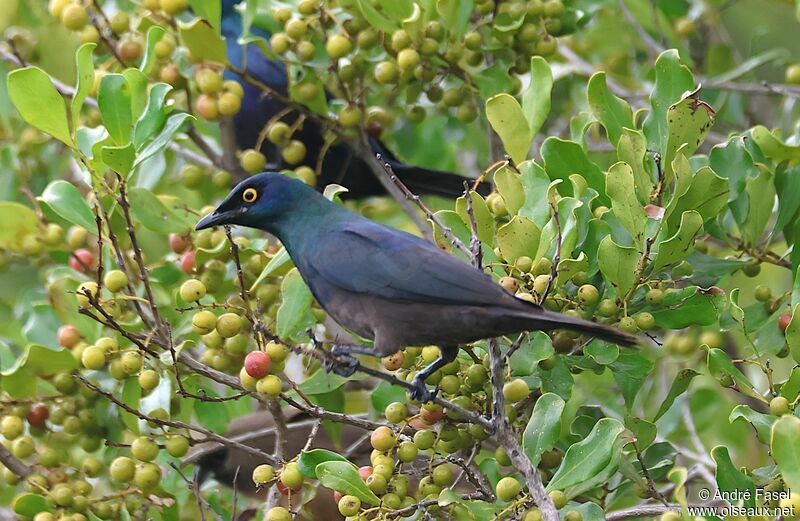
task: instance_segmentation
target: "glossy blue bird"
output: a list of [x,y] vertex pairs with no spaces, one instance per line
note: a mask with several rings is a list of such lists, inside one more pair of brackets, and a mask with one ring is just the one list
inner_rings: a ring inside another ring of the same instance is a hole
[[388,356],[407,346],[439,345],[441,356],[418,373],[413,382],[412,399],[427,401],[431,395],[425,384],[426,377],[456,358],[459,346],[482,339],[525,331],[567,329],[626,346],[636,345],[637,337],[608,326],[545,310],[535,304],[515,297],[483,272],[416,236],[372,221],[329,200],[304,183],[279,173],[262,173],[241,182],[216,209],[197,223],[196,230],[222,225],[239,225],[268,231],[281,241],[317,301],[336,322],[364,338],[373,340],[373,346],[333,346],[341,364],[334,370],[346,375],[354,370],[350,353]]
[[[283,96],[288,96],[289,80],[286,67],[282,62],[270,59],[254,44],[241,45],[238,41],[242,33],[241,15],[235,8],[236,0],[223,0],[221,30],[226,39],[228,60],[235,68],[246,70],[248,75],[267,85]],[[328,149],[323,159],[318,186],[323,187],[335,182],[349,188],[344,197],[357,198],[385,194],[385,190],[362,158],[358,157],[353,148],[347,144],[339,144]],[[226,69],[225,78],[237,81],[242,87],[244,92],[241,110],[234,118],[234,127],[237,145],[241,149],[254,148],[266,123],[288,107],[279,100],[269,96],[234,72]],[[373,154],[379,154],[391,164],[399,179],[415,193],[437,195],[447,197],[457,197],[464,192],[464,181],[475,181],[448,172],[405,164],[397,159],[377,138],[371,137],[370,144]],[[293,137],[306,145],[307,153],[303,164],[316,168],[319,155],[324,148],[323,130],[312,121],[306,120]],[[277,168],[291,168],[282,162],[280,149],[268,140],[264,140],[261,150],[270,162],[278,161]],[[270,35],[267,31],[254,26],[250,29],[254,35],[268,39]],[[295,112],[291,111],[280,119],[291,125],[299,115]],[[481,193],[489,190],[488,184],[480,188]]]

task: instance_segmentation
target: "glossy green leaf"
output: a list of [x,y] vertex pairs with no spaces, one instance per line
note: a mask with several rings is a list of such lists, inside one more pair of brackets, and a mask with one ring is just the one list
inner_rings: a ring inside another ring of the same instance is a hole
[[[476,192],[470,192],[472,211],[475,221],[477,234],[480,240],[490,246],[493,246],[495,237],[494,228],[494,219],[488,208],[484,199],[481,195]],[[468,211],[466,198],[462,196],[456,200],[456,211],[467,226],[472,230],[471,219]]]
[[339,461],[346,462],[353,466],[346,458],[332,451],[324,449],[315,449],[307,451],[302,450],[297,461],[299,471],[306,477],[310,479],[317,479],[316,470],[317,465],[329,461]]
[[24,237],[28,235],[36,235],[38,231],[38,219],[34,211],[30,208],[19,203],[7,201],[0,201],[0,220],[3,224],[0,228],[0,248],[20,251]]
[[658,252],[652,265],[653,272],[655,273],[666,267],[677,263],[685,259],[689,254],[694,244],[695,239],[703,232],[703,219],[699,213],[693,210],[683,212],[681,218],[680,225],[675,234],[659,244],[658,248]]
[[772,426],[777,417],[771,415],[760,413],[745,405],[740,405],[735,406],[729,416],[729,422],[732,424],[738,420],[742,420],[747,422],[752,426],[756,433],[757,437],[762,443],[769,444]]
[[606,236],[599,244],[597,255],[600,270],[605,278],[615,287],[618,295],[624,295],[632,288],[636,281],[636,267],[640,256],[638,252],[635,248],[621,246],[614,242],[611,236]]
[[684,147],[683,153],[687,156],[691,156],[701,145],[714,122],[714,111],[709,105],[698,99],[696,91],[669,107],[667,114],[667,124],[668,136],[666,152],[664,158],[664,164],[667,168],[666,175],[668,180],[671,174],[670,167],[675,154],[679,148]]
[[551,393],[545,393],[536,401],[531,416],[523,433],[522,444],[524,452],[534,467],[539,463],[542,453],[553,448],[561,433],[561,418],[566,402],[558,395]]
[[615,453],[616,441],[625,428],[618,420],[607,418],[601,418],[585,439],[569,447],[566,452],[560,466],[547,485],[547,491],[562,490],[579,485],[590,480],[619,458],[619,452]]
[[60,180],[50,183],[45,189],[39,199],[46,204],[61,217],[73,224],[80,226],[92,232],[96,232],[97,227],[94,213],[86,201],[81,193],[75,185],[66,181]]
[[800,490],[800,419],[790,415],[784,415],[773,424],[770,443],[771,454],[778,466],[787,489],[792,490]]
[[606,177],[605,190],[611,200],[611,207],[615,215],[630,234],[635,244],[641,247],[644,242],[644,233],[647,217],[642,206],[637,198],[633,171],[627,163],[618,162],[611,166]]
[[605,72],[597,72],[590,77],[587,88],[587,95],[590,108],[594,116],[605,128],[610,142],[617,147],[623,128],[635,129],[631,107],[626,101],[614,95],[607,86]]
[[741,225],[746,219],[750,203],[746,193],[747,179],[757,177],[759,172],[752,157],[745,146],[743,136],[734,136],[725,143],[713,147],[709,155],[709,165],[717,175],[727,180],[729,185],[729,206],[736,222]]
[[250,291],[254,291],[266,278],[276,273],[281,272],[288,271],[292,265],[292,262],[287,251],[282,247],[270,260],[264,268],[250,288]]
[[747,180],[746,187],[746,192],[751,203],[749,209],[746,219],[741,227],[742,237],[746,245],[755,245],[758,241],[772,215],[773,203],[776,193],[772,173],[764,167],[758,176]]
[[70,371],[78,368],[78,363],[70,351],[63,348],[53,348],[36,344],[29,344],[11,366],[0,372],[0,388],[16,399],[31,396],[35,393],[37,381],[41,376],[49,376],[64,371]]
[[[142,394],[142,390],[136,378],[128,378],[124,379],[120,400],[128,406],[138,410]],[[119,413],[120,417],[124,424],[133,434],[139,434],[138,423],[138,417],[125,411],[120,408]]]
[[626,415],[624,419],[625,427],[635,435],[637,448],[641,451],[650,446],[656,438],[657,432],[657,428],[655,424],[646,420],[630,415]]
[[530,126],[519,103],[513,96],[503,93],[490,98],[486,103],[486,115],[494,131],[500,138],[506,151],[511,157],[514,162],[519,163],[526,159],[532,142]]
[[721,446],[717,446],[712,449],[711,456],[716,464],[715,475],[719,491],[742,495],[749,491],[744,500],[744,506],[749,507],[754,507],[756,496],[755,485],[752,479],[741,472],[732,462],[727,447]]
[[516,215],[525,202],[525,193],[520,174],[515,173],[510,167],[504,166],[494,173],[494,182],[504,202],[509,215]]
[[161,152],[167,147],[174,136],[181,128],[185,123],[194,121],[195,117],[183,112],[169,116],[165,125],[156,137],[140,151],[135,162],[134,166],[139,165],[147,159]]
[[26,492],[15,496],[11,505],[13,512],[21,516],[32,517],[41,512],[52,512],[52,509],[44,495],[31,493]]
[[122,146],[105,146],[101,147],[101,158],[106,165],[114,171],[125,177],[130,173],[134,165],[136,153],[133,142]]
[[788,168],[777,168],[775,174],[775,184],[778,201],[778,210],[775,224],[770,236],[771,238],[782,232],[787,231],[794,220],[800,207],[800,165],[795,165]]
[[214,29],[217,34],[219,34],[221,29],[220,23],[221,25],[222,2],[216,2],[204,0],[189,0],[189,3],[193,11],[200,17],[208,21]]
[[691,286],[667,294],[659,307],[653,308],[645,308],[655,317],[657,326],[667,329],[680,329],[692,325],[710,325],[717,321],[723,305],[723,297],[713,292],[706,292],[695,286]]
[[77,128],[79,119],[84,102],[90,91],[93,85],[95,75],[94,70],[94,64],[92,58],[93,53],[96,47],[96,43],[84,43],[76,52],[76,64],[77,76],[75,92],[72,99],[70,109],[71,114],[73,131]]
[[693,378],[701,374],[692,369],[688,368],[679,371],[676,375],[666,396],[662,402],[656,414],[653,418],[653,423],[661,417],[670,409],[676,398],[684,393],[688,388]]
[[185,209],[182,201],[173,197],[164,196],[160,198],[147,189],[135,187],[130,189],[128,194],[131,210],[135,223],[140,223],[145,227],[153,231],[161,233],[184,233],[192,228],[197,218]]
[[136,123],[134,131],[134,138],[133,142],[137,149],[156,136],[164,127],[167,117],[167,110],[165,106],[166,97],[172,89],[170,85],[163,83],[155,83],[150,90],[147,104],[144,111]]
[[688,190],[676,200],[668,224],[669,233],[674,233],[678,228],[682,220],[683,213],[688,210],[693,210],[699,213],[704,222],[715,219],[725,207],[727,203],[729,192],[728,184],[725,179],[721,178],[710,167],[701,167],[694,175],[691,180],[691,184]]
[[569,196],[573,195],[569,180],[570,176],[577,173],[583,177],[591,188],[595,189],[599,194],[599,199],[602,204],[609,205],[610,201],[605,192],[605,176],[599,166],[590,160],[581,146],[577,143],[554,137],[549,137],[542,143],[541,154],[544,161],[544,167],[550,180],[561,179],[565,181],[559,187],[563,194]]
[[618,358],[609,366],[613,376],[622,394],[627,409],[632,410],[636,396],[644,381],[653,369],[653,362],[644,356],[640,351],[632,349],[621,349]]
[[512,263],[521,256],[528,256],[534,259],[539,246],[541,233],[538,227],[528,218],[517,215],[504,225],[499,228],[496,236],[497,242],[503,257],[507,262]]
[[103,76],[100,82],[98,94],[98,104],[103,122],[113,141],[118,145],[124,145],[129,142],[133,123],[133,118],[131,105],[132,95],[131,88],[123,74],[110,73]]
[[284,277],[282,284],[282,293],[283,299],[277,313],[276,331],[280,338],[289,339],[312,324],[314,319],[309,323],[310,309],[313,297],[297,269],[293,268]]
[[540,229],[547,223],[550,218],[551,211],[548,205],[542,204],[542,202],[547,200],[547,195],[550,183],[548,176],[542,167],[533,161],[526,161],[518,165],[520,173],[520,180],[522,184],[524,193],[524,204],[518,211],[519,215],[526,217],[533,221]]
[[447,29],[451,40],[457,40],[465,33],[468,25],[470,16],[473,11],[474,0],[436,0],[436,10],[440,14]]
[[65,101],[56,89],[49,77],[42,69],[35,67],[26,67],[9,72],[7,78],[8,94],[13,104],[25,122],[70,146],[74,146],[72,138],[70,134]]
[[369,489],[360,476],[355,466],[349,462],[341,461],[327,461],[317,465],[315,470],[317,478],[322,485],[335,491],[356,496],[363,502],[372,505],[378,505],[380,502],[379,498]]
[[688,470],[684,467],[678,467],[678,468],[671,469],[667,475],[667,479],[675,485],[673,492],[674,499],[681,505],[682,512],[687,515],[688,510],[687,505],[686,488],[685,486],[688,479]]
[[710,373],[716,378],[727,375],[731,377],[739,392],[763,402],[764,400],[744,373],[737,368],[726,353],[720,349],[712,348],[708,350],[707,362]]
[[[290,93],[293,99],[298,101],[312,110],[320,114],[326,115],[328,111],[328,103],[325,88],[320,78],[314,73],[310,71],[305,73],[303,77],[298,81],[292,83],[290,87]],[[299,91],[308,85],[313,85],[316,90],[315,96],[309,100],[300,95]],[[303,101],[299,101],[302,97]]]
[[785,331],[786,341],[793,359],[796,363],[800,364],[800,303],[794,306],[791,319]]
[[795,161],[800,158],[800,145],[787,145],[779,139],[763,125],[758,125],[750,130],[750,134],[753,140],[766,155],[777,162],[786,161]]
[[644,133],[648,140],[648,148],[658,151],[666,158],[666,153],[669,135],[668,113],[669,107],[679,101],[685,92],[694,90],[694,79],[688,68],[680,63],[680,58],[677,50],[671,49],[661,53],[655,62],[655,83],[650,96],[650,100],[652,108],[644,123]]
[[181,42],[189,51],[194,59],[210,61],[224,64],[227,62],[226,53],[226,44],[225,39],[220,36],[217,30],[206,20],[198,18],[189,23],[179,22],[178,26]]
[[653,182],[652,177],[645,167],[645,158],[647,150],[647,145],[646,140],[641,131],[622,128],[617,144],[617,153],[618,159],[628,164],[633,169],[636,192],[641,201],[648,201],[653,187]]
[[157,57],[155,53],[155,46],[162,38],[166,34],[166,30],[159,25],[152,25],[147,31],[145,50],[139,68],[142,72],[149,75],[157,63]]
[[553,75],[548,61],[540,56],[531,57],[530,83],[522,96],[522,109],[528,124],[531,139],[535,138],[545,121],[550,111],[551,105],[551,93],[553,85]]

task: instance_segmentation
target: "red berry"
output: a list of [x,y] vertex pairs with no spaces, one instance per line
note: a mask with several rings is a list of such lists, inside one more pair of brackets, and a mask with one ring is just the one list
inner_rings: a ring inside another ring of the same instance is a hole
[[363,466],[358,469],[358,472],[360,476],[363,480],[366,480],[373,472],[373,467],[371,466]]
[[29,424],[34,427],[42,427],[49,416],[49,409],[45,404],[41,403],[37,403],[31,407],[28,413],[27,418]]
[[644,208],[647,215],[652,218],[657,219],[661,218],[664,214],[664,208],[655,205],[649,204]]
[[69,264],[71,268],[77,271],[83,272],[92,271],[95,267],[95,257],[93,253],[85,249],[79,249],[74,251],[69,260]]
[[193,274],[195,269],[195,262],[196,250],[190,250],[182,255],[180,259],[180,267],[182,271],[188,275]]
[[338,491],[334,491],[334,501],[338,504],[340,500],[344,495],[344,494]]
[[785,313],[780,315],[778,322],[781,331],[785,332],[792,318],[792,315],[788,313]]
[[443,416],[443,409],[428,410],[423,408],[420,415],[423,421],[429,425],[433,424],[440,420]]
[[415,417],[409,421],[409,426],[417,430],[425,430],[430,428],[430,425],[422,420],[421,418]]
[[66,325],[59,328],[57,333],[59,345],[65,348],[70,349],[76,345],[80,340],[80,331],[74,326],[70,325]]
[[169,236],[169,241],[170,247],[175,254],[180,254],[184,252],[188,249],[191,244],[189,237],[185,234],[171,233]]
[[[276,484],[277,487],[279,491],[282,495],[287,496],[289,495],[290,491],[279,479]],[[302,485],[294,489],[291,489],[291,493],[294,494],[298,493],[302,488]]]
[[245,370],[247,374],[256,379],[262,378],[268,374],[271,364],[271,359],[269,355],[261,351],[254,351],[247,354],[244,363]]

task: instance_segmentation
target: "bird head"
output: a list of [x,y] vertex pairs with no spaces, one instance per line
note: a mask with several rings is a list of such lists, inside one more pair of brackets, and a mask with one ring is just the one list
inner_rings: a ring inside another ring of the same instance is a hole
[[239,183],[213,212],[203,217],[195,226],[196,231],[220,225],[238,225],[256,228],[271,232],[274,226],[282,220],[293,218],[294,210],[302,210],[304,205],[311,204],[320,197],[314,189],[301,181],[280,173],[270,172],[253,176]]

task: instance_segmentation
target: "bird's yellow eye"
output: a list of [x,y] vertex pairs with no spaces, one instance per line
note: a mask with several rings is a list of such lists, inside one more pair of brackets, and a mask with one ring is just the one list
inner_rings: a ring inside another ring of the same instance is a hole
[[242,197],[245,202],[250,203],[254,202],[258,196],[257,191],[253,188],[247,188],[243,193]]

